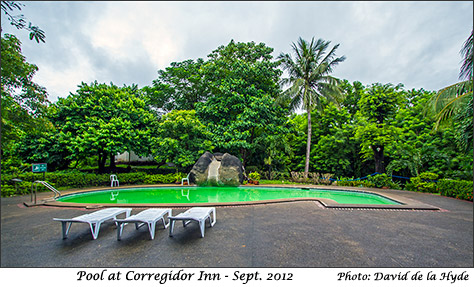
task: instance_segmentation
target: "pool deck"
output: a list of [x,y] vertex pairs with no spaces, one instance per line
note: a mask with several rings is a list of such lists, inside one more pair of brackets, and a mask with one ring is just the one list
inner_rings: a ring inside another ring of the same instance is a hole
[[[299,201],[264,204],[217,207],[217,222],[213,228],[206,227],[205,238],[201,238],[197,225],[191,224],[184,228],[180,225],[176,225],[174,237],[167,236],[169,231],[157,226],[155,240],[150,240],[146,228],[135,230],[133,225],[125,226],[121,242],[116,240],[116,227],[111,221],[102,225],[97,241],[93,239],[87,224],[73,223],[68,239],[62,240],[60,223],[53,221],[54,217],[69,218],[94,211],[99,206],[77,207],[63,207],[42,205],[27,207],[22,203],[31,201],[29,195],[1,199],[1,267],[239,267],[409,267],[413,268],[432,267],[473,267],[473,203],[437,195],[406,191],[361,189],[370,192],[376,192],[407,203],[436,208],[434,209],[384,209],[340,207],[336,206],[329,208],[319,201]],[[51,193],[39,193],[38,201],[51,196]],[[173,215],[185,211],[185,207],[173,208]],[[131,214],[136,214],[146,207],[134,207]]]

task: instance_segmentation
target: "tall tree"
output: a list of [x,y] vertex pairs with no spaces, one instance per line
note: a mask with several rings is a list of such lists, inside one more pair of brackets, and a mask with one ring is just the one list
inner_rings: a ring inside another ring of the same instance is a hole
[[474,49],[473,36],[473,30],[471,34],[465,42],[460,52],[463,57],[463,63],[461,68],[459,77],[462,81],[444,88],[431,98],[430,103],[431,112],[435,115],[436,122],[435,129],[437,129],[444,124],[449,124],[455,116],[460,117],[466,121],[466,119],[471,119],[471,127],[466,129],[465,125],[457,130],[461,134],[458,138],[464,138],[467,142],[462,143],[461,146],[468,146],[472,147],[472,135],[468,135],[463,133],[474,133],[474,118],[472,117],[473,103],[473,53]]
[[322,108],[321,103],[323,98],[336,103],[339,102],[339,98],[342,94],[338,84],[339,80],[330,75],[333,71],[334,67],[345,60],[345,56],[340,57],[336,57],[336,51],[339,46],[339,43],[326,52],[331,42],[319,39],[315,42],[313,37],[311,42],[305,41],[300,37],[297,43],[292,43],[292,48],[295,55],[295,60],[288,54],[280,54],[278,58],[280,60],[283,67],[289,74],[289,78],[281,80],[283,85],[290,85],[290,87],[283,92],[282,97],[289,99],[290,106],[290,110],[295,110],[302,106],[307,113],[308,128],[307,139],[305,168],[304,172],[306,178],[309,171],[309,167],[311,144],[311,113],[315,107]]
[[33,81],[33,77],[38,69],[36,65],[28,63],[21,51],[21,43],[15,35],[5,34],[1,39],[1,55],[2,59],[1,68],[1,115],[2,127],[1,131],[2,141],[2,151],[10,145],[10,141],[17,139],[24,133],[32,133],[47,124],[43,122],[42,116],[44,109],[48,103],[46,89]]
[[188,60],[181,62],[174,62],[164,70],[158,70],[159,78],[153,81],[152,86],[147,86],[142,89],[147,96],[148,104],[157,110],[165,113],[174,110],[193,110],[196,103],[205,101],[208,95],[207,87],[204,83],[200,69],[204,63],[203,59],[199,58],[196,61],[192,60]]
[[118,153],[132,150],[140,155],[149,155],[151,128],[154,124],[155,118],[154,114],[150,112],[136,86],[120,88],[112,84],[108,85],[95,82],[90,85],[82,83],[76,93],[64,99],[60,98],[52,107],[51,119],[59,133],[59,141],[66,146],[71,154],[72,159],[76,160],[91,156],[98,156],[99,172],[104,172],[106,160],[110,158],[111,169],[114,167],[114,156]]
[[399,132],[399,128],[393,125],[394,118],[400,106],[405,99],[401,84],[394,86],[391,84],[384,84],[376,83],[368,87],[366,93],[364,93],[358,103],[360,110],[356,115],[360,120],[355,132],[355,138],[360,140],[362,149],[363,157],[368,158],[373,155],[375,166],[375,172],[381,173],[385,173],[385,164],[384,159],[386,151],[386,147],[393,141],[395,135]]
[[272,48],[268,47],[263,43],[237,43],[232,40],[227,46],[221,46],[207,57],[210,58],[202,68],[204,79],[209,86],[210,94],[206,102],[196,104],[196,112],[201,121],[212,131],[212,139],[217,151],[233,153],[240,156],[245,166],[252,153],[256,153],[262,147],[260,138],[280,132],[286,120],[282,109],[274,104],[276,98],[280,91],[278,85],[278,79],[281,73],[276,62],[272,61]]
[[197,117],[195,110],[174,110],[169,113],[164,115],[157,124],[156,129],[152,137],[151,145],[152,154],[159,165],[169,162],[171,162],[180,167],[188,167],[193,165],[196,161],[204,152],[213,150],[212,142],[210,140],[210,133]]

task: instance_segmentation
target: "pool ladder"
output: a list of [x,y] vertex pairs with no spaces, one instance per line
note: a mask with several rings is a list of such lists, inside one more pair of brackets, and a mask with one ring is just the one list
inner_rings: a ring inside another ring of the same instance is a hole
[[[61,194],[61,193],[48,183],[45,181],[35,181],[32,183],[31,190],[31,200],[35,205],[37,202],[37,195],[36,197],[37,192],[37,188],[38,184],[41,184],[50,190],[54,192],[54,196],[51,198],[47,198],[50,199],[54,199],[62,195]],[[34,202],[33,199],[33,194],[34,196]]]

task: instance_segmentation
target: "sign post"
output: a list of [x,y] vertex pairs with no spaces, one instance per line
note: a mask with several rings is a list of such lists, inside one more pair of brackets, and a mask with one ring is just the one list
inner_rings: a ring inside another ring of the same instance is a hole
[[47,163],[36,163],[32,164],[32,172],[34,173],[38,173],[42,172],[43,174],[43,181],[45,181],[45,172],[47,172]]

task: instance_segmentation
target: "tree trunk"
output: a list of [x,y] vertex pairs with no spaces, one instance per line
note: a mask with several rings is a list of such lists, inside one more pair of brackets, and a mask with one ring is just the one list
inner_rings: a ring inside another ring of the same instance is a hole
[[375,167],[375,172],[380,173],[385,173],[384,158],[384,146],[373,146],[372,148],[374,153]]
[[311,143],[312,128],[311,127],[311,113],[309,109],[308,109],[307,113],[308,123],[308,134],[307,141],[306,158],[305,163],[304,178],[306,179],[308,178],[309,168],[310,151]]
[[247,150],[248,149],[241,148],[242,164],[244,166],[246,166]]
[[109,155],[110,165],[109,164],[110,169],[114,169],[116,168],[115,161],[115,155],[114,153],[110,153]]
[[98,171],[99,173],[103,173],[105,171],[106,155],[102,152],[104,151],[99,151],[98,154]]

